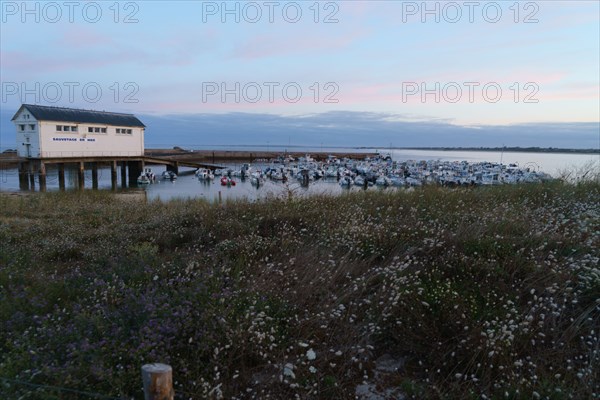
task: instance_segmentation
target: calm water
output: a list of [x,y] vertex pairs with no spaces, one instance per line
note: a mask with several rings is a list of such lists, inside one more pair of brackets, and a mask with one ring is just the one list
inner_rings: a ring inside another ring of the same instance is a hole
[[[220,191],[222,200],[244,198],[250,200],[261,199],[269,197],[286,197],[290,192],[295,196],[303,196],[322,193],[334,195],[349,191],[340,187],[335,179],[312,182],[307,189],[301,186],[292,178],[287,185],[281,183],[268,181],[258,189],[250,184],[249,180],[242,182],[239,178],[235,178],[237,185],[230,188],[221,186],[218,179],[209,183],[200,182],[193,174],[191,169],[182,169],[178,180],[172,182],[158,179],[157,183],[144,186],[148,199],[195,198],[202,198],[212,201],[217,201]],[[419,160],[465,160],[471,162],[488,161],[492,162],[515,163],[522,167],[527,167],[557,176],[563,171],[581,168],[591,163],[595,163],[595,168],[600,168],[600,155],[530,153],[450,151],[400,150],[378,149],[367,149],[366,152],[390,153],[394,161]],[[19,191],[18,172],[14,169],[0,170],[0,191]],[[111,189],[110,168],[99,168],[99,189]],[[47,178],[47,187],[49,191],[58,190],[58,175],[56,169],[49,167]],[[66,188],[75,189],[77,180],[76,171],[66,169]],[[91,171],[86,171],[85,188],[92,188]],[[165,170],[165,166],[150,166],[158,177]],[[231,168],[240,169],[241,164],[226,164]],[[338,148],[330,151],[343,151],[358,150]],[[349,190],[363,190],[356,186]],[[368,190],[386,190],[373,187]],[[265,146],[256,150],[266,150]],[[118,175],[120,188],[120,172]],[[313,148],[314,152],[321,149]],[[39,187],[36,180],[36,188]]]

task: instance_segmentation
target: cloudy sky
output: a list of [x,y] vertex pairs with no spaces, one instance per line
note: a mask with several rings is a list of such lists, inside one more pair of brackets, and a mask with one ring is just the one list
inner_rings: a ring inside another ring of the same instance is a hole
[[485,146],[600,147],[600,3],[596,1],[477,2],[345,1],[332,2],[298,1],[216,2],[204,1],[70,2],[1,1],[0,76],[2,84],[1,145],[9,148],[15,134],[9,118],[21,103],[30,103],[134,113],[147,123],[148,145],[257,144],[255,143],[402,146]]

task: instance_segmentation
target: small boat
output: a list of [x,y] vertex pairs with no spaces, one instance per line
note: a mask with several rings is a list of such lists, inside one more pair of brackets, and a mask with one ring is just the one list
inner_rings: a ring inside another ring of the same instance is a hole
[[375,184],[379,186],[387,187],[392,185],[392,181],[387,177],[382,175],[377,178]]
[[235,186],[236,184],[236,182],[232,179],[226,176],[223,176],[220,181],[221,185],[224,186]]
[[354,179],[354,185],[359,186],[364,186],[365,184],[365,180],[363,176],[359,175]]
[[137,183],[145,185],[146,184],[150,184],[151,182],[151,181],[145,173],[141,173],[139,177],[137,179]]
[[250,180],[251,184],[258,187],[262,185],[264,180],[264,179],[261,172],[255,171],[257,172],[252,172]]
[[175,172],[171,171],[163,171],[162,176],[163,179],[174,180],[178,179],[177,178],[177,174]]
[[198,169],[195,173],[196,177],[200,180],[210,180],[214,179],[214,175],[211,170],[207,169]]
[[154,174],[150,168],[145,168],[140,174],[137,179],[137,183],[140,184],[144,184],[142,185],[153,183],[156,179],[155,175]]
[[353,185],[353,180],[351,177],[347,176],[344,176],[340,178],[339,182],[340,186],[345,187],[349,187]]

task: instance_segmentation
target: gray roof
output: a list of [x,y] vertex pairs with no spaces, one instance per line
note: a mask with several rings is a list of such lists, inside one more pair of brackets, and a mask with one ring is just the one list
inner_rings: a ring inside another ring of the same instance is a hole
[[24,107],[38,120],[47,121],[83,123],[102,124],[119,126],[138,127],[146,127],[137,117],[132,114],[117,113],[111,112],[88,110],[46,106],[23,104],[12,118],[13,121]]

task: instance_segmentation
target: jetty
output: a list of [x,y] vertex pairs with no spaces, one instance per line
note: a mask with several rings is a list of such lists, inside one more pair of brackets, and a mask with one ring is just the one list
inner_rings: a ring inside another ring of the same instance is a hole
[[98,166],[109,166],[111,171],[111,186],[114,191],[118,185],[118,174],[121,178],[121,186],[125,187],[135,185],[138,177],[147,165],[166,165],[166,170],[179,174],[179,167],[202,168],[213,170],[224,169],[223,165],[187,160],[181,160],[163,157],[140,156],[136,157],[124,156],[112,156],[72,157],[32,158],[20,158],[18,162],[19,185],[21,190],[35,190],[35,176],[38,175],[39,191],[46,191],[46,185],[48,166],[57,165],[59,188],[65,190],[65,169],[69,167],[77,169],[77,187],[83,189],[85,185],[85,172],[86,168],[91,170],[92,178],[92,188],[98,189]]

